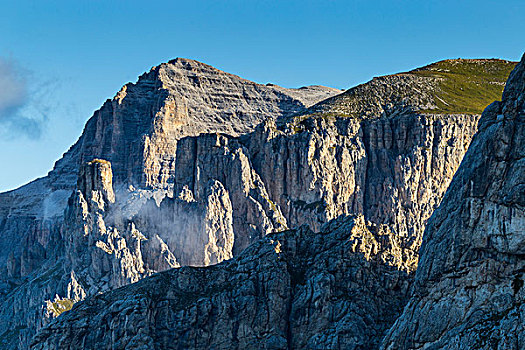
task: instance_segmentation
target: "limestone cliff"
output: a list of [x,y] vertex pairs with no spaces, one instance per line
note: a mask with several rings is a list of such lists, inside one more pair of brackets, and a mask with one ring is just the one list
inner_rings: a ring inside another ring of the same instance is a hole
[[125,85],[113,99],[107,101],[87,122],[81,137],[55,165],[53,170],[46,177],[38,179],[16,190],[0,194],[0,245],[5,248],[0,251],[0,267],[11,266],[1,274],[21,278],[31,273],[40,265],[49,246],[51,232],[57,221],[61,221],[71,192],[75,189],[79,168],[85,163],[97,158],[109,161],[112,165],[115,184],[120,187],[131,185],[138,189],[153,188],[170,191],[174,178],[174,162],[178,140],[183,137],[216,132],[234,136],[251,131],[254,127],[267,118],[278,118],[301,111],[315,103],[341,92],[337,89],[315,86],[296,89],[287,89],[272,85],[261,85],[221,71],[205,64],[191,60],[179,58],[152,68],[149,72],[142,75],[137,82]]
[[[201,266],[218,263],[239,255],[249,245],[270,233],[307,224],[317,232],[329,221],[358,214],[371,227],[378,227],[395,237],[396,249],[403,252],[398,264],[406,272],[415,270],[424,225],[434,209],[438,205],[476,130],[479,117],[475,110],[439,110],[439,100],[454,106],[455,95],[448,98],[442,94],[447,77],[425,78],[413,73],[402,75],[400,89],[397,75],[375,80],[317,105],[313,104],[340,91],[319,86],[295,89],[259,85],[191,60],[178,59],[154,68],[139,78],[137,84],[128,84],[89,120],[80,139],[63,157],[48,176],[9,193],[1,194],[0,215],[0,263],[6,261],[6,277],[2,279],[2,310],[0,316],[0,343],[7,346],[26,348],[34,332],[81,299],[135,282],[156,272],[184,265]],[[459,65],[477,85],[477,73],[482,72],[487,86],[502,88],[502,72],[514,65],[510,62],[482,60],[483,64],[464,60]],[[355,114],[343,111],[348,96],[360,106]],[[402,304],[401,298],[399,302],[387,318],[392,321]],[[384,331],[388,325],[383,324],[374,328],[375,335]]]
[[305,226],[299,229],[270,235],[251,246],[236,258],[220,264],[204,268],[183,267],[158,274],[134,284],[109,293],[87,299],[44,328],[35,338],[32,349],[70,349],[75,348],[110,349],[296,349],[304,348],[328,349],[360,349],[377,347],[383,333],[401,311],[409,287],[408,276],[399,239],[385,227],[367,226],[362,217],[347,217],[327,224],[320,233],[314,233]]
[[525,55],[510,76],[504,92],[502,102],[495,102],[486,109],[480,121],[479,129],[441,205],[432,216],[425,233],[413,294],[403,314],[389,332],[383,347],[389,349],[525,349],[525,331],[523,321],[525,290],[523,286],[525,266],[525,125]]

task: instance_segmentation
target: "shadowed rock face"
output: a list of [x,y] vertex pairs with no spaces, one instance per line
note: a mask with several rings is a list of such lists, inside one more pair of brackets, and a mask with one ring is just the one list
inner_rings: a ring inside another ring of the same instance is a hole
[[[128,84],[89,120],[80,139],[64,156],[49,175],[10,193],[0,194],[0,242],[7,248],[0,251],[0,262],[7,261],[6,276],[1,285],[4,298],[0,320],[0,345],[25,348],[37,329],[81,299],[135,282],[154,273],[183,265],[201,266],[218,263],[239,255],[245,248],[267,234],[306,224],[317,232],[329,221],[351,215],[361,215],[370,225],[392,233],[402,254],[403,271],[414,271],[424,224],[440,201],[476,130],[479,114],[431,114],[419,112],[429,106],[417,96],[423,87],[430,94],[434,85],[425,86],[426,79],[403,77],[403,105],[398,104],[398,96],[383,93],[397,89],[373,82],[365,86],[359,104],[364,112],[357,118],[331,113],[320,113],[306,107],[339,91],[319,86],[295,89],[259,85],[191,60],[178,59],[154,68],[135,84]],[[384,330],[402,306],[400,295],[392,314],[383,315],[381,326],[373,327],[374,337]],[[360,339],[359,344],[373,344]],[[365,339],[366,332],[356,337]]]
[[229,349],[263,348],[269,349],[304,348],[328,349],[361,349],[377,347],[383,333],[401,311],[409,286],[405,254],[411,254],[402,248],[398,238],[384,227],[367,226],[362,217],[348,217],[331,222],[319,233],[313,233],[307,227],[270,235],[246,249],[239,257],[217,265],[205,268],[185,267],[158,274],[134,284],[103,295],[90,298],[43,329],[35,339],[32,349],[96,348],[101,349],[200,349],[204,348]]
[[402,315],[389,332],[382,347],[388,349],[525,349],[525,332],[523,320],[525,291],[523,287],[525,264],[525,123],[525,55],[510,76],[504,92],[502,102],[495,102],[486,109],[480,121],[479,130],[474,139],[440,206],[432,216],[425,232],[413,294]]

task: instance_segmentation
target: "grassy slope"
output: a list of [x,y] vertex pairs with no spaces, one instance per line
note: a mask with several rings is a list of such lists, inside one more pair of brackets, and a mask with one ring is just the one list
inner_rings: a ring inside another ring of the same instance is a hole
[[[394,105],[398,104],[402,101],[421,113],[446,114],[480,114],[491,103],[496,100],[500,100],[506,80],[517,62],[513,62],[495,59],[454,59],[440,61],[411,71],[375,78],[369,82],[350,89],[346,92],[323,101],[312,107],[297,119],[301,120],[311,117],[321,118],[330,117],[379,117],[382,112],[380,106],[385,106],[390,103]],[[429,104],[436,106],[431,109],[422,107]],[[390,84],[390,89],[384,87]]]
[[496,100],[500,100],[505,83],[516,62],[512,62],[494,59],[486,60],[475,60],[458,59],[454,60],[444,60],[407,73],[427,77],[434,77],[439,79],[438,89],[434,94],[435,99],[438,110],[428,111],[434,113],[454,114],[461,113],[465,113],[480,114],[491,103]]

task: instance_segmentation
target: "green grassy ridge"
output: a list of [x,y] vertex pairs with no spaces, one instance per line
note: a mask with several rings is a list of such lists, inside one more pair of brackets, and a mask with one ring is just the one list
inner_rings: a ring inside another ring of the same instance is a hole
[[438,78],[438,86],[434,93],[435,102],[439,109],[436,109],[422,112],[449,114],[457,114],[461,113],[470,114],[481,114],[484,109],[491,103],[496,100],[500,100],[504,87],[504,85],[510,73],[517,63],[498,59],[455,59],[440,61],[421,68],[416,69],[407,73],[400,73],[426,77]]
[[[336,116],[340,118],[350,117],[357,118],[367,118],[366,114],[376,117],[374,111],[378,106],[377,94],[387,91],[383,98],[391,101],[394,105],[404,100],[404,96],[409,95],[420,98],[420,102],[424,104],[428,103],[438,108],[426,109],[420,105],[404,106],[421,113],[440,114],[480,114],[491,103],[496,100],[500,100],[508,76],[517,63],[498,59],[448,59],[430,64],[426,66],[409,71],[375,78],[368,82],[349,89],[344,93],[333,97],[319,103],[300,115],[301,120],[310,117]],[[389,84],[393,77],[402,77],[406,79],[400,84],[401,89],[396,91],[382,89],[376,92],[375,89],[384,84]]]

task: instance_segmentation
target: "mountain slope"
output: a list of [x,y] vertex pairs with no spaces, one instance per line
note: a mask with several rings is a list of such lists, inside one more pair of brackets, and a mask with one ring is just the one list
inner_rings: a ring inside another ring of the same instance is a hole
[[168,271],[115,291],[88,299],[43,329],[35,339],[32,349],[94,348],[101,349],[213,349],[362,348],[376,347],[384,331],[399,313],[409,287],[407,269],[403,264],[403,250],[399,246],[398,238],[383,227],[367,227],[361,217],[346,217],[327,225],[321,233],[313,233],[307,227],[270,235],[246,249],[238,258],[208,268],[195,268],[185,267]]
[[507,78],[517,62],[494,59],[455,59],[441,61],[408,72],[374,78],[369,82],[350,89],[344,93],[321,102],[309,109],[306,114],[321,115],[343,115],[361,118],[365,116],[375,118],[397,111],[411,111],[438,114],[481,114],[484,108],[495,100],[499,100]]
[[[2,302],[0,318],[0,341],[7,346],[26,348],[35,331],[79,300],[135,282],[154,273],[183,265],[201,266],[218,263],[239,255],[245,248],[267,234],[306,224],[318,232],[330,220],[351,215],[361,215],[373,226],[383,227],[398,238],[399,247],[405,251],[404,263],[409,271],[415,270],[424,224],[439,203],[477,128],[478,114],[433,114],[418,112],[427,108],[428,103],[417,104],[429,79],[405,76],[405,95],[412,104],[410,109],[399,106],[397,96],[382,93],[397,89],[397,85],[376,85],[375,80],[356,89],[363,92],[359,100],[363,108],[358,118],[348,118],[346,114],[312,115],[307,107],[324,96],[336,93],[333,89],[314,87],[291,90],[273,86],[258,85],[194,61],[179,59],[155,68],[124,88],[89,120],[82,136],[48,176],[2,196],[0,211],[0,262],[7,262],[2,284]],[[379,96],[390,109],[377,109]]]
[[511,74],[504,92],[502,102],[495,102],[486,109],[480,121],[480,127],[441,205],[433,215],[425,233],[413,295],[404,312],[390,331],[384,343],[385,349],[525,349],[523,319],[525,290],[523,285],[525,266],[525,177],[525,56]]

